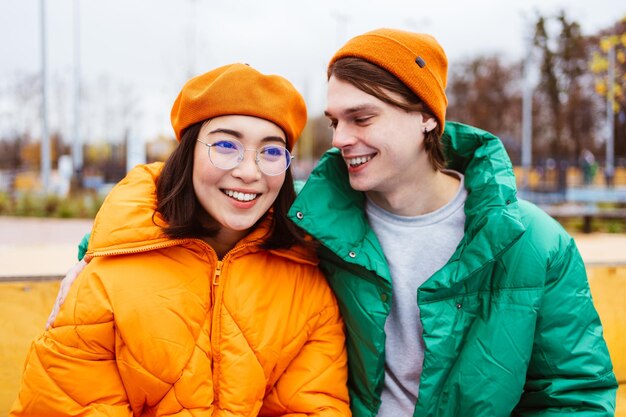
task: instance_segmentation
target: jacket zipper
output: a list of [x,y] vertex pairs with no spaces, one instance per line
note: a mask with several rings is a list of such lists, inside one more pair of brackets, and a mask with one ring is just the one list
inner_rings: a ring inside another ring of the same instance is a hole
[[84,260],[90,260],[96,257],[112,256],[119,255],[133,254],[151,251],[179,245],[186,243],[190,241],[190,239],[181,239],[177,240],[173,240],[162,243],[146,246],[138,248],[134,248],[114,250],[97,251],[94,253],[86,253]]
[[221,281],[221,275],[224,264],[233,254],[248,246],[252,246],[255,243],[247,243],[232,249],[223,256],[222,260],[217,259],[212,282],[213,286],[211,293],[213,303],[212,307],[211,334],[210,338],[213,356],[213,375],[212,375],[214,386],[214,406],[219,404],[221,370],[220,366],[221,356],[221,348],[219,342],[219,336],[221,333],[221,324],[220,315],[224,288]]
[[217,262],[215,271],[212,284],[215,286],[219,285],[221,272],[223,261],[218,260]]

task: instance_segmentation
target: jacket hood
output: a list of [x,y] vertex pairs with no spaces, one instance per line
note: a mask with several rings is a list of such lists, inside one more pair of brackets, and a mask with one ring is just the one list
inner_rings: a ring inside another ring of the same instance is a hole
[[170,241],[159,226],[167,223],[156,210],[157,205],[156,194],[156,182],[164,163],[155,163],[146,165],[140,165],[131,170],[126,177],[117,184],[108,195],[95,218],[89,243],[88,257],[105,253],[122,252],[129,250],[141,250]]

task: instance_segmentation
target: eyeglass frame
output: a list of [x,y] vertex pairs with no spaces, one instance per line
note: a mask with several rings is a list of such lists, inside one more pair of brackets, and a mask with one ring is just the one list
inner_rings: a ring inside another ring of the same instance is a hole
[[[288,170],[292,162],[295,158],[285,146],[275,145],[265,145],[258,148],[246,148],[241,141],[234,139],[224,139],[211,143],[206,143],[199,139],[196,140],[206,146],[209,159],[213,166],[224,171],[228,171],[237,167],[244,161],[245,151],[255,151],[255,162],[260,172],[261,172],[265,175],[272,176],[277,176],[282,174]],[[211,148],[217,143],[226,141],[235,142],[241,144],[241,152],[239,152],[239,161],[232,168],[224,168],[217,166],[211,157]],[[260,160],[259,151],[268,146],[275,146],[284,149],[288,156],[286,167],[283,171],[275,174],[266,173],[259,164]]]

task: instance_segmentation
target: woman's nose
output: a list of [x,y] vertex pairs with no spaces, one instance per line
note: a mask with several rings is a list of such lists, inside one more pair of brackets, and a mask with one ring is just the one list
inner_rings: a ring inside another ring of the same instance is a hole
[[255,181],[260,179],[262,175],[256,160],[256,151],[250,150],[245,150],[244,153],[243,158],[239,164],[232,171],[232,175],[239,178],[243,181],[247,183]]

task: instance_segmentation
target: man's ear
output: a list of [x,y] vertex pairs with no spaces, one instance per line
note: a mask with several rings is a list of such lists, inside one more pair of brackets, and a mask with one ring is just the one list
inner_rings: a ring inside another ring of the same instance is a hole
[[438,124],[436,119],[432,116],[428,114],[424,113],[422,113],[422,120],[423,130],[429,132],[436,128]]

